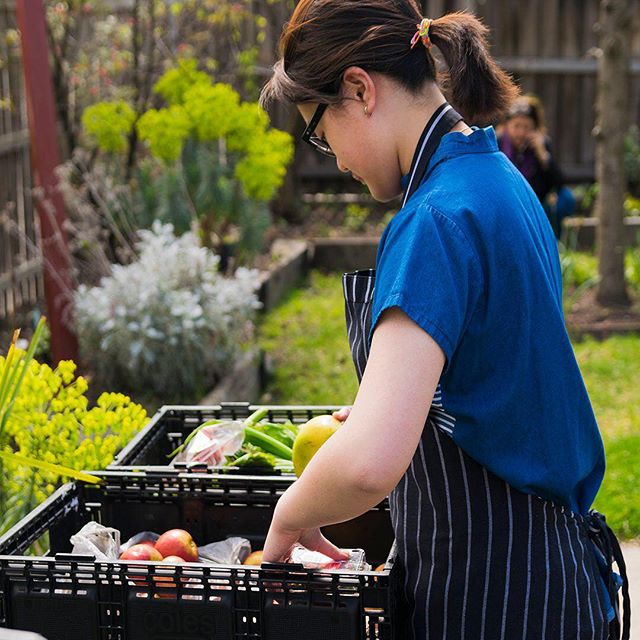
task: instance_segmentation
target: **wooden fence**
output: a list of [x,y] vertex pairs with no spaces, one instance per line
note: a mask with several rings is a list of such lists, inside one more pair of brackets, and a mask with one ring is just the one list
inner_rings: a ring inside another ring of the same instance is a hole
[[20,60],[20,48],[16,31],[14,2],[0,1],[0,321],[22,310],[32,308],[43,295],[41,261],[39,255],[37,221],[34,214],[26,106]]

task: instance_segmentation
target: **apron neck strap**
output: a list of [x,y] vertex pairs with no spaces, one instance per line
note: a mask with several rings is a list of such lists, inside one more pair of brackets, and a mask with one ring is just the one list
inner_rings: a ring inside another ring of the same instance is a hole
[[402,203],[403,207],[419,187],[426,173],[428,164],[444,135],[454,126],[463,119],[453,108],[449,103],[445,102],[438,107],[427,123],[418,143],[411,165],[409,182]]

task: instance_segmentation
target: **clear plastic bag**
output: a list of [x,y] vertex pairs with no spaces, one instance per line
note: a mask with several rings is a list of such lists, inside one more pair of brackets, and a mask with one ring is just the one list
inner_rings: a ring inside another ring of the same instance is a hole
[[121,545],[120,549],[120,553],[122,553],[134,545],[142,543],[148,541],[153,542],[154,546],[160,535],[154,532],[147,531],[143,531],[129,538],[126,542]]
[[224,463],[227,457],[235,454],[242,446],[244,439],[244,423],[240,421],[226,421],[218,424],[204,425],[186,445],[184,449],[176,456],[172,462],[196,463],[205,464],[209,466],[218,466]]
[[93,555],[98,560],[117,560],[119,556],[120,540],[120,531],[116,529],[104,526],[96,522],[92,521],[82,527],[82,529],[75,534],[71,536],[70,541],[73,545],[72,554]]
[[239,537],[231,537],[224,540],[208,544],[198,548],[199,560],[203,562],[218,564],[242,564],[251,552],[251,545],[249,540]]

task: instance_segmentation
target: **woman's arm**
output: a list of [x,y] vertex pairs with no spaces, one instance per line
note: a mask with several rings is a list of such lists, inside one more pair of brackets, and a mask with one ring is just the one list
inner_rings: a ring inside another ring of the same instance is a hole
[[418,446],[435,390],[445,363],[445,356],[435,341],[397,307],[385,312],[373,336],[370,355],[352,411],[345,423],[323,446],[313,458],[302,475],[285,493],[278,502],[264,550],[264,561],[277,561],[285,558],[292,544],[297,541],[335,557],[335,548],[322,538],[317,529],[323,526],[349,520],[365,512],[383,500],[398,483],[407,469]]

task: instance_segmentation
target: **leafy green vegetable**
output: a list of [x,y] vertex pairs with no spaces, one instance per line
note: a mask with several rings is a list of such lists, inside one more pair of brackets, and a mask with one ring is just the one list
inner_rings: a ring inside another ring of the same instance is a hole
[[273,469],[276,467],[276,458],[275,456],[248,445],[252,449],[239,457],[229,461],[224,466],[241,467],[267,467]]
[[289,422],[277,424],[279,423],[262,422],[253,426],[253,429],[259,431],[268,435],[290,448],[292,448],[299,429],[293,423]]
[[278,457],[288,460],[292,460],[292,449],[277,439],[268,434],[256,429],[255,427],[251,427],[245,426],[245,443],[253,444],[261,449]]
[[[268,409],[263,408],[256,411],[244,420],[244,439],[243,446],[231,460],[240,460],[240,466],[267,466],[275,469],[277,457],[280,461],[280,466],[289,467],[292,459],[292,447],[298,431],[298,427],[289,421],[278,423],[263,421],[268,413]],[[183,451],[196,434],[205,427],[224,424],[224,420],[210,420],[205,422],[192,431],[181,445],[167,456],[171,458]],[[256,455],[260,453],[265,456]]]

